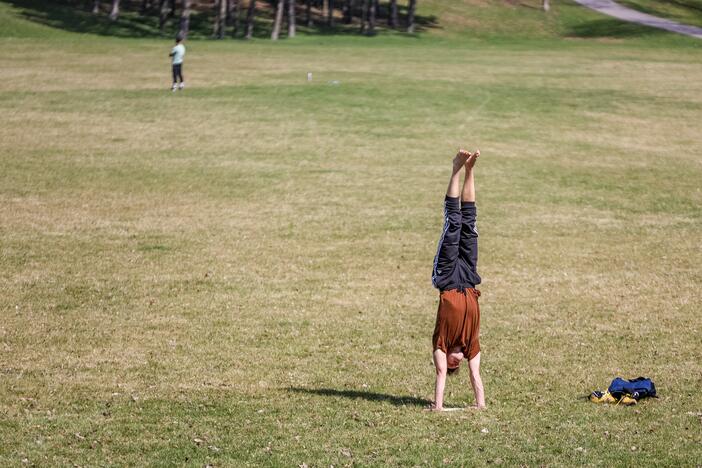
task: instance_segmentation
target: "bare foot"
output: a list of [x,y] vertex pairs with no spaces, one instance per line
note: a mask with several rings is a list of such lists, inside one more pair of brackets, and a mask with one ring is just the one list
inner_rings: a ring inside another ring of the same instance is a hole
[[459,149],[458,153],[456,155],[453,160],[454,173],[459,171],[463,167],[464,167],[471,156],[471,153],[463,149]]
[[466,161],[465,164],[466,170],[471,170],[475,164],[475,163],[480,155],[480,151],[479,149],[472,153],[467,153],[470,155]]

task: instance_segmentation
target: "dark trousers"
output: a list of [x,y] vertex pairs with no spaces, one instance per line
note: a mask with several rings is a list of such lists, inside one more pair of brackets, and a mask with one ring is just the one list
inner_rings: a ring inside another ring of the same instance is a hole
[[173,83],[177,83],[179,78],[180,82],[184,82],[183,76],[182,73],[182,63],[180,64],[172,64]]
[[444,206],[444,224],[435,259],[432,275],[432,284],[441,291],[456,289],[473,288],[482,281],[477,272],[478,248],[478,233],[476,227],[476,207],[474,202],[464,202],[461,207],[458,198],[445,197]]

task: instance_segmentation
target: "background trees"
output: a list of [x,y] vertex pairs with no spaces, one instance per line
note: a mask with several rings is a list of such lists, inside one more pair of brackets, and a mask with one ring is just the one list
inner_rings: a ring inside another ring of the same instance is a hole
[[212,35],[214,38],[221,39],[225,37],[227,26],[227,13],[228,9],[227,6],[228,0],[216,0],[214,6],[215,11],[213,29],[213,33]]
[[112,5],[111,10],[109,16],[110,20],[115,21],[116,21],[119,15],[120,0],[112,0]]
[[[324,28],[326,33],[337,30],[348,33],[354,30],[362,34],[375,35],[379,27],[412,33],[417,30],[416,19],[417,0],[306,0],[298,2],[294,0],[123,0],[95,1],[61,0],[82,9],[86,8],[96,16],[107,14],[111,22],[122,21],[136,17],[143,23],[151,17],[162,33],[177,32],[186,37],[189,33],[202,34],[204,24],[210,23],[211,38],[240,37],[246,39],[268,35],[274,40],[284,36],[295,37],[298,29],[297,13],[303,13],[302,26],[312,31],[316,28]],[[287,20],[287,31],[283,26]]]
[[295,0],[288,0],[288,37],[295,37],[296,33],[296,4]]
[[189,31],[189,27],[191,10],[191,0],[183,0],[183,5],[181,14],[180,27],[179,32],[183,37],[187,37]]
[[249,4],[247,9],[246,26],[246,30],[245,39],[251,39],[253,36],[254,26],[255,10],[256,4],[255,0],[248,0]]
[[282,22],[285,0],[277,0],[277,4],[274,21],[273,28],[271,35],[271,40],[278,40]]

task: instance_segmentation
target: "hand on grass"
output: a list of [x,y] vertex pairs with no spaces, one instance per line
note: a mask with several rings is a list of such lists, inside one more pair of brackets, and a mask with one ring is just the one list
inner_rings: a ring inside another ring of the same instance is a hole
[[443,411],[443,408],[436,408],[435,404],[433,401],[426,406],[424,407],[424,411],[431,412],[438,412]]

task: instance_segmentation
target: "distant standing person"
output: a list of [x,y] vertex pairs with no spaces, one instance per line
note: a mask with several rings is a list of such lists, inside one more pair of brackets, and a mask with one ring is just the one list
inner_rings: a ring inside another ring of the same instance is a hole
[[182,70],[183,63],[185,52],[185,47],[183,44],[183,36],[179,33],[175,40],[176,44],[169,55],[172,59],[172,77],[173,75],[172,91],[174,92],[178,89],[182,90],[185,86]]
[[[433,269],[432,283],[441,292],[435,327],[432,339],[434,360],[436,371],[435,400],[429,409],[443,411],[443,399],[447,373],[457,373],[461,360],[468,360],[470,381],[475,395],[475,408],[485,408],[484,390],[480,374],[480,349],[479,338],[480,312],[478,302],[479,292],[475,287],[482,281],[477,272],[478,246],[478,232],[476,228],[476,216],[474,166],[480,154],[479,149],[473,153],[460,149],[453,161],[451,176],[444,203],[444,224]],[[466,172],[462,191],[458,185],[461,171]]]

